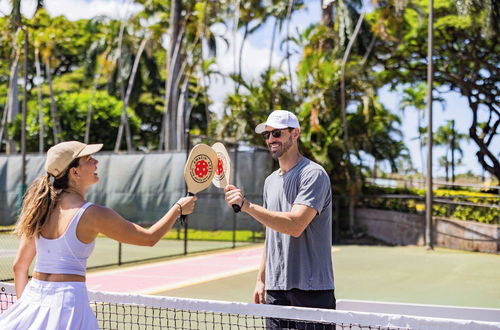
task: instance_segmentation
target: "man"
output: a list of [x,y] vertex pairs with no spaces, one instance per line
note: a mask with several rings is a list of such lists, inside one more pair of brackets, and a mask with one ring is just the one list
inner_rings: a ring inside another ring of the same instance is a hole
[[262,135],[273,158],[278,160],[280,168],[266,178],[263,195],[264,205],[260,206],[247,200],[240,189],[232,185],[227,186],[225,190],[225,198],[228,205],[239,204],[242,210],[266,226],[266,244],[258,274],[254,297],[254,303],[335,309],[336,303],[334,292],[333,270],[331,254],[332,238],[332,195],[329,177],[324,169],[318,164],[302,156],[298,149],[298,141],[300,134],[299,122],[293,113],[283,110],[276,110],[271,113],[265,123],[259,124],[254,131]]

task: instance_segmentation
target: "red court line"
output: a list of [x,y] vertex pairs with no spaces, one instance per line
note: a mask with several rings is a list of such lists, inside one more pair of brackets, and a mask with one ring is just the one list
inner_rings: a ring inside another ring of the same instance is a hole
[[250,248],[199,256],[154,263],[150,264],[127,267],[105,271],[87,273],[87,287],[91,290],[149,294],[229,276],[258,269],[262,252],[262,246]]

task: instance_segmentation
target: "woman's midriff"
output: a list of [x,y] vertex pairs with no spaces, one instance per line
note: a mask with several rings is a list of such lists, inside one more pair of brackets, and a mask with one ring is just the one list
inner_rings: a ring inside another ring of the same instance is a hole
[[37,271],[33,272],[33,278],[37,279],[37,280],[53,282],[85,282],[85,276],[78,275],[72,274],[54,274],[35,272]]

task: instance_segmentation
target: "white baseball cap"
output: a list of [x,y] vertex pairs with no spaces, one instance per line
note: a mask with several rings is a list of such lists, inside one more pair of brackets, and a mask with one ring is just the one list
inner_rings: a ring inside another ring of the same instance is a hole
[[255,132],[259,134],[265,131],[266,125],[276,129],[282,129],[290,127],[291,128],[299,128],[300,126],[297,118],[292,112],[285,110],[275,110],[268,116],[267,121],[256,126]]

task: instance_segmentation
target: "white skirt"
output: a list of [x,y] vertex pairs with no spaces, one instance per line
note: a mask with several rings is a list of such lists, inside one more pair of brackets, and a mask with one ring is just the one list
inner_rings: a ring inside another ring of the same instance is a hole
[[63,329],[71,330],[76,329],[99,329],[97,321],[89,305],[87,290],[86,286],[84,282],[50,282],[31,279],[26,286],[20,299],[15,302],[7,311],[0,315],[0,329],[4,330],[9,329],[52,329],[56,330]]

